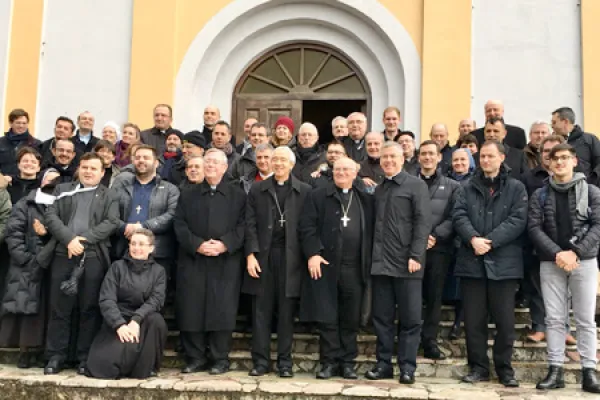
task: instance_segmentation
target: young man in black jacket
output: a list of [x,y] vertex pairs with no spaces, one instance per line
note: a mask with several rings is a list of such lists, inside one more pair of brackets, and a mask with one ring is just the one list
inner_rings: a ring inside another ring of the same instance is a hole
[[487,141],[479,150],[481,165],[468,183],[458,189],[452,213],[455,230],[461,241],[458,251],[454,274],[461,278],[461,293],[464,310],[468,360],[470,372],[462,378],[463,382],[472,383],[489,380],[488,335],[488,312],[495,319],[497,330],[493,348],[494,365],[501,384],[510,387],[518,386],[511,363],[515,333],[514,297],[519,281],[523,276],[522,236],[527,225],[527,194],[524,185],[519,181],[510,177],[504,162],[505,156],[504,146],[498,141]]
[[445,359],[445,355],[439,349],[437,342],[438,327],[441,317],[442,296],[448,267],[452,260],[454,231],[453,231],[451,211],[453,194],[460,185],[455,181],[447,177],[439,166],[442,160],[439,144],[431,140],[422,143],[419,149],[418,158],[420,166],[420,172],[419,176],[427,185],[431,203],[432,221],[432,229],[428,238],[425,271],[423,282],[423,291],[425,303],[425,312],[421,338],[421,343],[424,350],[424,357],[432,359]]
[[[398,332],[398,347],[397,360],[400,371],[400,383],[411,384],[415,382],[416,360],[420,340],[422,305],[422,280],[424,272],[425,254],[431,227],[431,215],[430,200],[426,184],[421,180],[403,171],[403,148],[396,142],[388,141],[383,146],[381,157],[381,164],[387,179],[375,191],[375,206],[376,212],[372,255],[373,261],[371,270],[373,290],[373,322],[377,338],[377,365],[366,373],[366,378],[373,380],[393,378],[392,354],[394,349],[395,332]],[[398,330],[395,325],[396,305],[398,309]]]
[[[47,208],[46,215],[47,229],[55,242],[55,255],[51,263],[50,300],[51,315],[48,326],[46,350],[48,361],[44,374],[56,374],[60,372],[67,357],[74,311],[79,303],[79,329],[77,340],[77,358],[80,363],[78,373],[83,374],[87,373],[85,364],[92,341],[102,322],[98,301],[99,293],[105,272],[110,265],[108,250],[110,237],[119,224],[117,200],[107,188],[100,184],[104,169],[102,159],[94,153],[87,153],[80,159],[79,181],[58,185],[55,192],[56,200]],[[82,274],[78,282],[78,288],[76,296],[69,296],[62,291],[61,284],[72,277],[74,267],[80,263],[81,257],[85,256]]]
[[546,314],[549,371],[547,377],[538,383],[537,388],[545,390],[564,387],[563,367],[566,335],[564,320],[567,316],[567,304],[570,293],[577,329],[577,344],[582,366],[582,390],[594,393],[600,393],[600,384],[596,375],[597,353],[597,339],[595,313],[598,272],[597,256],[600,245],[600,189],[593,185],[588,185],[584,173],[573,173],[578,162],[575,149],[568,144],[560,144],[551,149],[550,156],[550,168],[552,175],[547,185],[537,190],[530,199],[529,216],[529,233],[541,261],[541,282]]

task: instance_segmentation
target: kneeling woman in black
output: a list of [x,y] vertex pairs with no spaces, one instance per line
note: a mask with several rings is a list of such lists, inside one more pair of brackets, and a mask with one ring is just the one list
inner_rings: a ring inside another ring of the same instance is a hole
[[129,253],[123,259],[113,263],[106,275],[100,291],[99,304],[104,322],[91,347],[87,362],[87,376],[105,379],[115,379],[123,377],[142,379],[155,376],[160,367],[168,332],[167,326],[160,312],[164,304],[166,285],[166,275],[163,267],[155,262],[151,254],[154,249],[154,235],[150,230],[138,229],[130,236]]

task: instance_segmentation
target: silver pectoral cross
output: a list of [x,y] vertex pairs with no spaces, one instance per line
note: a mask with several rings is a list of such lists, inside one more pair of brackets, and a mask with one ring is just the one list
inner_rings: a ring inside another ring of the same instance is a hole
[[142,208],[139,204],[136,208],[137,215],[139,215]]
[[350,222],[350,218],[346,215],[344,215],[341,219],[342,223],[343,221],[343,226],[346,227],[347,227],[348,223],[349,220]]
[[283,228],[286,221],[283,215],[281,215],[279,222],[280,222],[280,226]]

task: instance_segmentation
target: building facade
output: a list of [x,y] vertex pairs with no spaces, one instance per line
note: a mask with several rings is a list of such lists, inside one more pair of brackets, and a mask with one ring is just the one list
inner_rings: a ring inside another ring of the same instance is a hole
[[74,116],[87,109],[96,115],[96,131],[107,121],[134,122],[144,128],[152,125],[152,107],[159,102],[174,105],[174,126],[184,131],[201,128],[203,107],[214,103],[240,135],[242,120],[251,115],[271,124],[278,115],[290,115],[297,123],[308,120],[325,130],[332,117],[360,109],[369,115],[371,130],[382,130],[382,110],[392,104],[402,109],[402,127],[426,138],[431,123],[445,122],[455,137],[459,120],[471,117],[483,123],[483,105],[487,99],[501,99],[505,102],[507,122],[527,128],[535,119],[549,120],[552,109],[571,105],[586,130],[600,133],[600,77],[600,43],[600,0],[506,0],[502,2],[486,0],[23,0],[0,0],[0,101],[3,113],[2,128],[7,131],[6,117],[12,108],[26,108],[32,117],[31,131],[41,139],[51,136],[55,118],[60,115]]

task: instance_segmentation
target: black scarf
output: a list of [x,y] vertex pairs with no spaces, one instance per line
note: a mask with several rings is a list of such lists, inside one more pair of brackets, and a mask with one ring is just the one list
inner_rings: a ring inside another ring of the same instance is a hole
[[25,132],[21,134],[17,134],[12,131],[12,129],[11,129],[7,132],[6,136],[9,141],[13,147],[18,147],[21,143],[29,141],[29,140],[31,136],[28,130]]
[[312,155],[317,153],[319,149],[319,143],[315,143],[312,147],[307,148],[303,148],[300,146],[297,147],[297,154],[300,161],[305,162],[309,159]]
[[129,253],[128,253],[123,257],[132,272],[136,273],[140,273],[149,268],[155,262],[153,257],[151,253],[147,260],[141,260],[133,259]]

